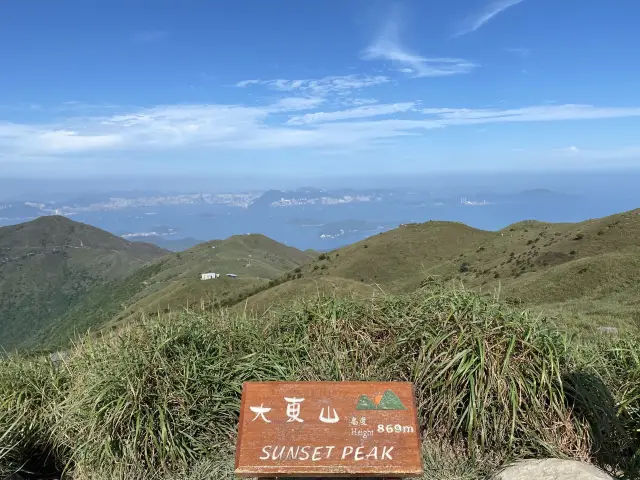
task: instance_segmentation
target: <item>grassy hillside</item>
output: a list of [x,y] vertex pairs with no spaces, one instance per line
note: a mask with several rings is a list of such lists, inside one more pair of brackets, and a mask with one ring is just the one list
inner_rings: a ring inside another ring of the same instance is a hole
[[376,283],[391,292],[404,292],[417,289],[429,270],[462,252],[473,251],[474,247],[498,235],[494,233],[475,229],[459,223],[447,222],[429,222],[421,224],[409,224],[377,235],[337,250],[319,255],[314,263],[305,266],[302,270],[303,275],[340,277],[366,283]]
[[46,216],[27,223],[0,228],[0,347],[7,349],[32,346],[39,333],[57,317],[79,303],[94,289],[106,281],[120,279],[130,274],[147,262],[163,256],[168,252],[154,245],[127,241],[102,230],[58,216]]
[[[370,296],[377,293],[407,293],[418,289],[426,277],[435,276],[445,280],[462,282],[465,286],[493,294],[497,292],[508,302],[531,306],[562,317],[565,324],[596,335],[599,327],[612,327],[631,332],[640,331],[640,280],[639,267],[640,209],[604,218],[573,224],[550,224],[534,221],[520,222],[497,232],[482,231],[459,223],[434,221],[421,224],[408,224],[340,249],[322,254],[290,248],[261,235],[242,235],[201,244],[183,252],[171,253],[138,269],[131,268],[126,276],[117,276],[102,288],[82,290],[82,302],[59,302],[61,307],[51,312],[49,326],[30,338],[50,345],[63,343],[71,334],[102,326],[118,325],[142,312],[150,315],[187,308],[198,310],[238,304],[236,308],[257,313],[318,292]],[[220,272],[220,279],[200,281],[200,273]],[[238,279],[226,278],[227,273],[238,274]]]
[[[391,293],[406,293],[418,289],[426,276],[436,276],[445,280],[460,281],[466,286],[490,293],[498,292],[508,301],[546,309],[550,313],[561,313],[567,322],[585,331],[594,331],[603,325],[636,331],[640,329],[640,318],[637,307],[640,303],[640,222],[640,209],[607,217],[573,224],[551,224],[534,221],[525,221],[509,226],[498,232],[482,231],[454,222],[433,222],[406,225],[337,250],[319,255],[314,262],[304,266],[290,278],[315,279],[344,279],[370,285]],[[282,301],[282,286],[270,296],[269,291],[261,293],[255,303],[268,304]]]
[[291,280],[250,296],[232,307],[231,311],[238,313],[244,312],[249,315],[263,315],[271,310],[283,308],[292,303],[320,295],[331,297],[348,297],[371,298],[384,294],[374,285],[367,284],[344,278],[326,276],[328,277],[303,278]]
[[[237,235],[224,240],[216,240],[204,243],[182,252],[172,253],[144,266],[125,278],[111,282],[85,296],[84,300],[56,319],[40,337],[41,345],[62,345],[73,335],[92,329],[116,326],[142,313],[152,316],[186,308],[198,310],[215,308],[219,304],[234,303],[257,289],[266,288],[270,281],[310,260],[306,253],[279,243],[262,235]],[[209,272],[220,273],[220,278],[202,281],[200,274]],[[228,278],[226,273],[237,274],[238,278]]]
[[[223,301],[230,296],[240,296],[244,291],[267,285],[269,281],[309,261],[311,257],[295,248],[288,247],[262,235],[237,235],[225,240],[217,240],[201,244],[186,251],[173,254],[162,260],[159,271],[145,281],[142,289],[127,301],[128,311],[138,312],[143,311],[151,313],[190,306],[210,306]],[[202,281],[199,274],[209,272],[220,273],[220,278]],[[226,277],[227,273],[238,275],[237,279]]]

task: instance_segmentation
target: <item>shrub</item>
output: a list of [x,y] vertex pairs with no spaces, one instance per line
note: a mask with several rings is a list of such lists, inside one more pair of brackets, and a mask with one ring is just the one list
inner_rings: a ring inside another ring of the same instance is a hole
[[322,254],[318,257],[318,260],[325,260],[329,257],[324,253]]
[[464,262],[460,265],[459,270],[461,273],[465,273],[469,271],[470,269],[470,265],[466,262]]
[[574,240],[578,241],[583,239],[584,238],[584,234],[580,233],[578,234],[574,237]]

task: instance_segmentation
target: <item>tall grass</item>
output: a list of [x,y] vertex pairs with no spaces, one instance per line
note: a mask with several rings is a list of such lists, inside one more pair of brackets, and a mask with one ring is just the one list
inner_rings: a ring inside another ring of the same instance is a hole
[[42,470],[54,470],[59,467],[66,454],[63,447],[55,442],[52,437],[52,428],[55,423],[56,410],[62,399],[63,392],[66,388],[66,377],[58,372],[47,359],[24,359],[9,357],[0,362],[0,477],[4,477],[18,469],[28,471],[35,468]]
[[[64,364],[54,371],[42,360],[14,360],[0,365],[0,403],[22,415],[0,415],[0,432],[14,432],[0,437],[0,467],[16,468],[34,451],[50,452],[78,478],[188,478],[190,471],[202,472],[216,469],[228,476],[235,440],[243,381],[291,380],[407,380],[415,383],[422,435],[429,442],[464,456],[476,472],[516,457],[556,456],[601,461],[593,452],[594,438],[589,415],[579,414],[575,383],[567,383],[567,376],[593,352],[583,351],[575,357],[568,338],[557,332],[542,319],[466,291],[430,285],[412,295],[382,297],[367,301],[318,296],[257,318],[230,314],[223,310],[204,315],[188,314],[144,321],[124,328],[116,335],[98,339],[88,337],[73,348]],[[632,355],[612,352],[606,368],[621,370],[607,378],[624,410],[623,431],[633,427],[638,403],[633,377],[620,373],[633,365]],[[424,456],[429,472],[438,470],[436,453]],[[613,378],[628,379],[627,384],[614,384]],[[594,397],[584,388],[584,400]],[[457,461],[446,460],[455,468]]]
[[577,345],[574,350],[573,367],[566,377],[567,395],[576,410],[589,423],[590,435],[594,442],[593,455],[611,472],[625,471],[629,477],[640,477],[640,338],[630,337],[609,339],[605,338]]

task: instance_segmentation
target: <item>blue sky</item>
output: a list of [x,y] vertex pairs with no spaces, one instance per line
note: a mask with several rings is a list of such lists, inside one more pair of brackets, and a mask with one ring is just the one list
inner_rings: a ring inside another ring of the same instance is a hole
[[565,170],[640,166],[640,28],[640,2],[633,0],[432,0],[403,1],[343,0],[126,1],[68,0],[61,2],[4,0],[0,12],[0,175],[74,174],[260,174],[293,176],[488,171]]

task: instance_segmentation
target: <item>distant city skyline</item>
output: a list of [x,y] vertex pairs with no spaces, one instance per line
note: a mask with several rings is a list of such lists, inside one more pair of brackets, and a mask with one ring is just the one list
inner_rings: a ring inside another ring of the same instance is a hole
[[47,174],[81,177],[102,174],[197,177],[201,175],[238,177],[248,172],[255,176],[298,178],[374,175],[485,171],[545,171],[640,168],[640,93],[637,89],[640,65],[630,60],[638,55],[640,3],[632,0],[582,2],[542,0],[453,0],[448,2],[339,0],[300,2],[292,0],[216,2],[127,1],[43,3],[32,0],[6,0],[0,19],[0,41],[13,47],[0,51],[0,67],[11,74],[0,77],[0,177],[31,177]]

